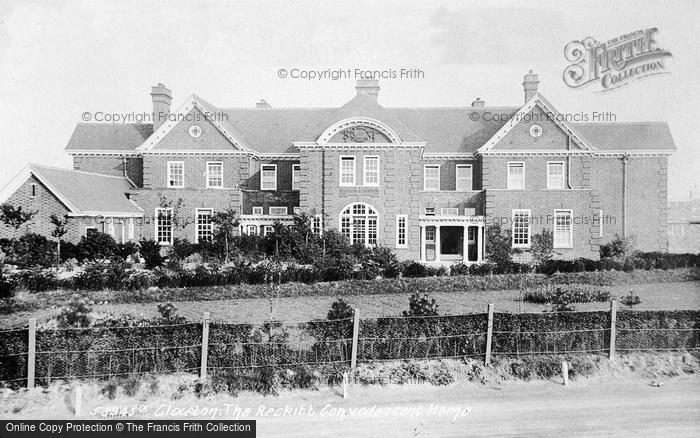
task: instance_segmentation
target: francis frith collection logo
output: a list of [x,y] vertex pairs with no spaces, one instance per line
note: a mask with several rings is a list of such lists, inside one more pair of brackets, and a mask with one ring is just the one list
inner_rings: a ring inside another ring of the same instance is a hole
[[658,28],[648,28],[622,35],[604,42],[600,42],[590,37],[579,40],[571,41],[565,48],[565,57],[571,64],[566,67],[563,74],[563,79],[566,85],[572,88],[578,88],[596,83],[601,87],[597,92],[610,91],[628,85],[634,81],[649,76],[668,73],[666,66],[665,57],[672,56],[671,52],[660,47],[655,39]]

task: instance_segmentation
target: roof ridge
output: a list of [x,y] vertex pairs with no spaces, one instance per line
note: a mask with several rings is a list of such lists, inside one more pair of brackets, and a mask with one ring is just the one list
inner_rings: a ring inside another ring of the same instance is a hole
[[641,121],[632,121],[628,122],[572,122],[573,125],[593,125],[597,126],[602,125],[621,125],[650,124],[667,124],[667,122],[661,121],[651,121],[647,122]]
[[32,169],[35,167],[54,170],[59,170],[74,173],[111,178],[115,178],[123,180],[129,182],[123,176],[119,176],[102,174],[94,172],[90,172],[72,169],[35,163],[27,163]]
[[113,125],[117,126],[121,125],[122,126],[126,125],[133,126],[151,126],[154,124],[150,123],[124,123],[104,122],[77,122],[76,125],[91,126],[96,126]]

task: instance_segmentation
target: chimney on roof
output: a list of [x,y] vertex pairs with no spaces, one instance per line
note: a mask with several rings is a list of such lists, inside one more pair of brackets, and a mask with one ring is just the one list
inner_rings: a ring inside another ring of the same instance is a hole
[[167,119],[170,112],[170,107],[172,99],[171,91],[161,83],[152,87],[151,93],[153,105],[153,131],[157,130]]
[[523,83],[524,91],[524,96],[525,102],[529,101],[538,91],[538,83],[539,85],[538,75],[531,70],[529,70],[528,74],[525,74]]
[[268,109],[272,108],[270,104],[264,99],[261,99],[260,101],[256,103],[256,108],[259,109]]
[[357,94],[358,96],[362,94],[367,95],[375,101],[377,101],[380,88],[378,84],[378,80],[374,79],[358,79],[356,86]]
[[479,97],[471,103],[471,107],[474,108],[484,108],[485,104],[485,101],[481,100],[481,98]]

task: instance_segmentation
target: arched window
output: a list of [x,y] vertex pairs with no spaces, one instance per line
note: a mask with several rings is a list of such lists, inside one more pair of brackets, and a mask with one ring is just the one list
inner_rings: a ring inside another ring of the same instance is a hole
[[340,214],[340,228],[341,234],[347,237],[351,243],[360,243],[368,246],[377,245],[377,229],[378,213],[372,206],[362,203],[355,203],[347,206]]

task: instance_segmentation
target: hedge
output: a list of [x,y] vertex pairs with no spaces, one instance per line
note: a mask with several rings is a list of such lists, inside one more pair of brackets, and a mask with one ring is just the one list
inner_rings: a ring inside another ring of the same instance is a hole
[[[104,379],[140,373],[169,373],[177,371],[197,372],[200,362],[201,323],[157,326],[107,326],[61,330],[40,330],[37,335],[37,382],[44,384],[50,379],[78,378],[89,375]],[[323,373],[329,381],[336,381],[349,362],[351,324],[349,320],[320,320],[297,324],[272,322],[259,325],[243,324],[210,324],[209,365],[231,388],[270,391],[279,377],[275,370]],[[483,357],[488,319],[484,313],[423,318],[393,317],[361,320],[358,361],[418,359],[437,357]],[[494,315],[492,354],[498,356],[587,353],[603,353],[609,348],[610,312],[560,312],[556,313],[526,314],[498,313]],[[617,349],[621,352],[655,349],[700,349],[700,310],[690,311],[619,311],[617,322]],[[26,370],[27,330],[0,332],[0,380],[13,387],[23,386]]]
[[307,284],[303,283],[288,283],[273,287],[268,285],[237,285],[206,287],[147,289],[143,288],[131,291],[109,291],[90,295],[118,303],[128,303],[174,301],[218,300],[248,298],[265,298],[272,295],[283,297],[312,296],[338,296],[451,292],[463,292],[520,289],[529,288],[550,284],[568,284],[575,283],[608,286],[628,284],[663,283],[700,280],[700,269],[692,268],[667,271],[643,271],[628,273],[615,271],[556,274],[552,276],[541,274],[511,274],[487,276],[464,276],[362,280]]

